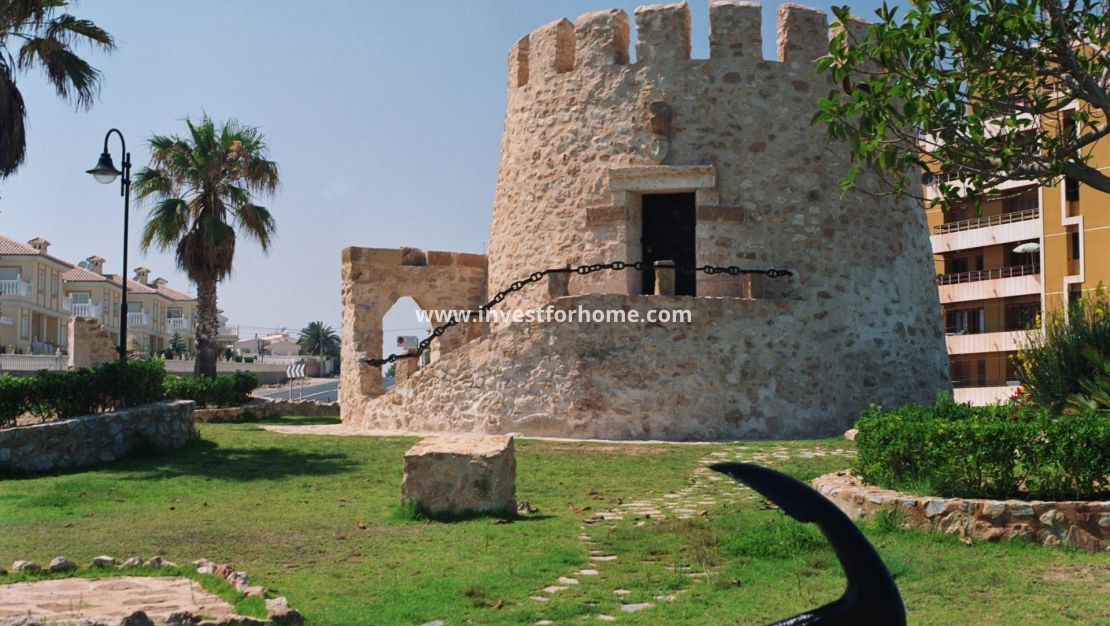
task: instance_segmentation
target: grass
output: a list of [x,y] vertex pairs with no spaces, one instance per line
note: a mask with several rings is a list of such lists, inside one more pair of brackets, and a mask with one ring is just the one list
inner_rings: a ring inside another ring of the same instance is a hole
[[[278,435],[249,424],[201,424],[202,439],[169,455],[129,460],[83,472],[0,481],[0,563],[29,558],[42,563],[61,553],[85,564],[98,554],[162,556],[182,564],[201,557],[230,562],[301,610],[309,625],[418,624],[441,618],[448,624],[528,624],[544,618],[560,623],[588,621],[605,612],[628,624],[712,624],[767,623],[833,599],[842,591],[843,579],[833,554],[813,527],[795,523],[748,491],[731,494],[728,481],[714,483],[715,503],[690,520],[626,519],[615,523],[583,525],[583,519],[627,501],[660,498],[690,485],[700,458],[735,446],[679,446],[517,441],[518,497],[540,510],[503,525],[487,517],[447,523],[425,521],[400,507],[401,457],[414,439]],[[954,538],[902,530],[896,520],[879,519],[864,528],[898,579],[912,624],[1087,624],[1110,612],[1110,562],[1106,556],[1017,544],[964,544]],[[618,554],[620,559],[598,566],[601,576],[579,576],[580,583],[539,604],[528,597],[588,564],[588,549]],[[768,463],[803,479],[846,467],[844,457],[793,458]],[[846,441],[744,443],[747,452],[847,447]],[[656,602],[653,608],[630,614],[620,612],[622,602]],[[588,547],[577,537],[584,527],[596,543]],[[674,602],[660,602],[655,597],[673,593]],[[631,593],[621,599],[612,592],[619,587]]]

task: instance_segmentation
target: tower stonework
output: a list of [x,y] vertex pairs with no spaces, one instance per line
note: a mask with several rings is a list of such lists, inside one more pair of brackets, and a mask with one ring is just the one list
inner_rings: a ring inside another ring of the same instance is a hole
[[[843,430],[870,402],[891,405],[930,399],[950,385],[930,250],[919,203],[841,191],[838,182],[848,169],[847,146],[831,141],[823,127],[809,123],[831,85],[816,73],[814,60],[826,53],[830,27],[823,11],[786,3],[777,9],[777,61],[762,59],[761,6],[750,2],[710,3],[710,59],[690,59],[690,14],[685,3],[643,6],[635,10],[636,41],[630,41],[629,16],[616,8],[548,23],[517,41],[509,52],[507,105],[486,265],[487,297],[540,269],[579,264],[668,259],[684,264],[791,269],[791,277],[761,280],[723,274],[689,276],[686,295],[653,295],[651,277],[629,269],[571,276],[567,296],[554,298],[543,285],[529,286],[498,305],[505,308],[686,309],[694,316],[690,324],[516,323],[487,326],[388,393],[356,393],[354,385],[367,375],[355,349],[343,357],[343,420],[366,428],[477,431],[580,437],[677,439],[817,436]],[[344,252],[344,347],[375,341],[359,333],[360,277],[376,270],[347,261],[361,256]]]

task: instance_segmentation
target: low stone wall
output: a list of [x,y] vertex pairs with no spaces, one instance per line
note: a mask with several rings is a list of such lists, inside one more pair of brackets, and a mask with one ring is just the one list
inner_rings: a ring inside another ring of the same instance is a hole
[[340,417],[340,408],[338,402],[328,403],[323,403],[312,401],[295,401],[256,399],[244,405],[233,407],[210,408],[196,409],[194,413],[195,421],[199,423],[218,421],[242,421],[246,418],[261,419],[282,415],[313,416],[327,416]]
[[[826,311],[813,312],[814,304],[798,300],[592,294],[559,298],[551,303],[550,316],[581,311],[636,311],[637,319],[647,320],[649,312],[691,312],[691,323],[609,323],[577,320],[563,323],[514,323],[472,341],[421,368],[379,397],[351,394],[349,377],[339,381],[343,422],[359,429],[621,439],[716,440],[725,439],[808,438],[842,433],[872,403],[892,407],[911,402],[930,402],[949,382],[936,361],[909,357],[937,339],[931,332],[917,332],[908,322],[899,326],[905,337],[892,348],[878,351],[880,330],[849,325]],[[849,363],[851,367],[830,367],[834,363]]]
[[1022,539],[1052,546],[1063,544],[1094,552],[1110,550],[1110,501],[1030,501],[918,497],[863,484],[849,472],[843,471],[820,476],[812,482],[813,486],[853,519],[869,517],[881,510],[898,511],[903,515],[907,526],[958,534],[963,537],[992,541]]
[[0,472],[37,473],[87,466],[121,459],[133,450],[153,448],[161,450],[176,449],[195,437],[193,401],[165,401],[113,412],[79,417],[71,419],[0,430]]

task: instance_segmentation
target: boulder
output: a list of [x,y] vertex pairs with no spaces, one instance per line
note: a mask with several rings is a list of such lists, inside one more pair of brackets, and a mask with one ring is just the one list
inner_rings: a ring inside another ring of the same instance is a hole
[[136,611],[124,617],[119,626],[155,626],[153,620],[142,610]]
[[143,565],[145,561],[140,557],[135,556],[127,558],[122,565],[124,567],[138,567]]
[[32,561],[18,560],[12,563],[11,569],[13,573],[25,572],[28,573],[33,573],[41,571],[41,567],[36,563]]
[[103,555],[96,557],[92,560],[91,565],[93,567],[111,567],[116,565],[116,561],[113,557],[106,555]]
[[77,563],[65,556],[58,556],[51,560],[49,567],[50,572],[64,572],[73,570],[77,568]]
[[402,486],[402,500],[415,506],[430,516],[456,516],[474,514],[491,514],[512,516],[516,514],[515,485],[516,465],[512,435],[499,436],[436,436],[424,438],[404,454],[404,476]]

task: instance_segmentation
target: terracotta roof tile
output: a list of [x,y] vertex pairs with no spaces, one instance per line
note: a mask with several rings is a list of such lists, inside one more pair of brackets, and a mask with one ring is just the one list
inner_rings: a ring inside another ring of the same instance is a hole
[[62,274],[62,280],[68,282],[103,282],[108,281],[106,277],[90,270],[77,266],[73,266]]

